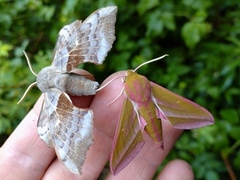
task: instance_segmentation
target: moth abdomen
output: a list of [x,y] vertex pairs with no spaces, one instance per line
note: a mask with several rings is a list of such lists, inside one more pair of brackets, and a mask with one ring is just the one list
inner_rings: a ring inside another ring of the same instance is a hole
[[56,87],[57,88],[71,95],[75,95],[79,96],[84,95],[92,95],[96,94],[96,90],[99,86],[99,83],[88,79],[83,76],[77,74],[71,73],[65,73],[67,74],[62,74],[59,76],[57,76],[54,83]]
[[80,75],[73,73],[64,73],[60,72],[55,68],[51,66],[45,68],[40,71],[37,77],[37,85],[39,89],[43,92],[46,92],[53,88],[56,88],[63,92],[65,92],[71,95],[75,95],[79,96],[84,95],[92,95],[96,94],[96,90],[99,86],[99,83],[88,79],[81,75]]

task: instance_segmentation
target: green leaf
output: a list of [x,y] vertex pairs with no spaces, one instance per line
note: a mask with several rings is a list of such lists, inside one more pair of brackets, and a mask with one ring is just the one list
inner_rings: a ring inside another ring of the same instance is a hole
[[165,27],[170,30],[172,30],[172,31],[176,29],[176,25],[174,17],[174,16],[175,15],[170,12],[163,12],[162,15],[162,19],[164,22]]
[[224,109],[220,111],[220,114],[223,119],[229,121],[227,122],[231,122],[233,124],[237,124],[239,121],[239,115],[237,111],[238,110],[232,109]]
[[217,173],[214,171],[207,171],[205,175],[206,179],[207,180],[220,180],[220,178],[218,174],[219,173]]
[[188,22],[183,26],[182,31],[182,36],[186,44],[189,48],[193,48],[196,44],[200,42],[201,38],[205,36],[206,34],[210,32],[211,28],[211,25],[207,23],[202,23]]
[[147,28],[146,35],[149,36],[151,35],[152,36],[160,35],[162,33],[164,26],[163,21],[161,19],[161,12],[158,10],[153,11],[150,15],[149,13],[149,16],[147,18]]
[[235,128],[234,126],[230,132],[230,135],[233,139],[238,140],[239,140],[240,134],[240,130],[239,132],[240,126],[236,126]]
[[143,14],[148,10],[154,7],[159,5],[159,1],[157,0],[140,0],[140,1],[137,6],[138,13],[141,15]]
[[14,47],[8,44],[4,44],[1,40],[0,43],[0,58],[5,58],[9,56],[9,53],[13,48]]

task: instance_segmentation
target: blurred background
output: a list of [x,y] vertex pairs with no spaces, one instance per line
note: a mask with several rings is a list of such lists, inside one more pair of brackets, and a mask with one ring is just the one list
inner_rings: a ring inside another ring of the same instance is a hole
[[77,19],[84,19],[96,9],[109,5],[118,5],[118,10],[116,26],[116,40],[103,65],[99,66],[88,64],[81,65],[81,67],[91,72],[100,83],[112,73],[121,70],[133,69],[143,62],[160,56],[164,54],[170,54],[167,58],[147,65],[139,69],[138,73],[168,89],[197,103],[209,110],[215,118],[215,125],[185,132],[181,137],[168,157],[157,171],[161,171],[162,166],[170,160],[176,158],[181,158],[189,162],[193,168],[196,179],[216,180],[221,179],[240,179],[240,125],[239,120],[240,110],[239,105],[240,97],[240,4],[238,0],[219,1],[209,0],[182,0],[178,1],[164,0],[143,0],[137,1],[115,0],[69,0],[44,0],[40,1],[34,0],[0,0],[0,6],[0,124],[0,143],[2,144],[32,107],[41,93],[37,88],[33,88],[27,95],[23,102],[19,106],[17,103],[26,89],[36,78],[30,71],[27,65],[26,59],[23,54],[23,49],[27,52],[35,72],[39,72],[42,68],[51,64],[52,60],[52,54],[56,41],[58,32],[61,28]]

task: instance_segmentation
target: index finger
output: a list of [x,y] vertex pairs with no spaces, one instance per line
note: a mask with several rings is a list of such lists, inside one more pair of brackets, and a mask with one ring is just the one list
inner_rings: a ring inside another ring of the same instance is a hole
[[[111,151],[111,147],[116,127],[121,111],[122,105],[124,98],[123,96],[119,96],[119,98],[115,101],[109,105],[108,104],[114,100],[118,96],[121,91],[123,84],[120,77],[111,83],[99,92],[98,92],[93,101],[90,107],[94,112],[94,128],[95,126],[94,135],[94,144],[91,146],[89,151],[88,151],[86,160],[83,166],[83,172],[82,177],[86,179],[97,179],[102,170],[109,159]],[[172,147],[174,143],[181,133],[183,131],[179,130],[173,129],[168,122],[163,122],[163,129],[165,145],[165,149],[164,151],[158,148],[152,140],[148,136],[144,134],[145,140],[146,142],[143,148],[133,161],[116,176],[114,176],[114,179],[123,179],[127,177],[131,177],[133,179],[148,179],[153,176],[157,168],[166,156]],[[106,81],[113,79],[117,76],[119,76],[119,73],[115,73],[109,77]],[[113,174],[108,177],[113,179]]]
[[[121,92],[118,90],[122,88],[122,83],[119,82],[119,79],[111,83],[103,89],[96,94],[89,108],[93,110],[94,114],[94,128],[93,135],[94,143],[87,152],[86,159],[83,165],[82,169],[82,173],[79,177],[74,175],[69,171],[67,172],[63,167],[59,160],[55,161],[53,166],[51,166],[44,178],[48,179],[53,177],[58,178],[63,178],[63,177],[72,179],[76,178],[85,179],[97,179],[109,158],[109,156],[111,149],[111,144],[114,132],[115,132],[116,121],[121,108],[122,102],[123,98],[120,98],[109,106],[106,106]],[[113,77],[111,75],[110,79]]]
[[[54,156],[54,151],[49,149],[38,136],[37,131],[37,124],[38,116],[34,110],[32,109],[22,121],[1,148],[0,153],[0,165],[3,169],[1,167],[0,179],[4,178],[11,179],[11,178],[16,179],[16,178],[23,179],[37,179],[42,176],[45,170],[47,165],[51,162]],[[41,106],[43,100],[43,96],[37,101],[36,106]],[[42,162],[43,157],[48,157],[43,160]]]

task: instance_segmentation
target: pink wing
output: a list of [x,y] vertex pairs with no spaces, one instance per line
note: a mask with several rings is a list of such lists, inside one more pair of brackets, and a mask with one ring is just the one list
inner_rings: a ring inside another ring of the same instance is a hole
[[129,99],[126,98],[122,107],[122,111],[116,130],[112,146],[112,150],[110,160],[110,167],[113,174],[115,175],[117,174],[132,161],[144,145],[144,142],[139,124],[136,113],[134,110],[133,106]]
[[157,107],[158,117],[160,117],[164,120],[169,120],[169,121],[172,125],[174,128],[183,129],[189,129],[198,128],[204,126],[210,125],[214,123],[214,121],[213,117],[207,110],[195,103],[170,91],[156,84],[152,83],[151,82],[152,90],[152,97]]

